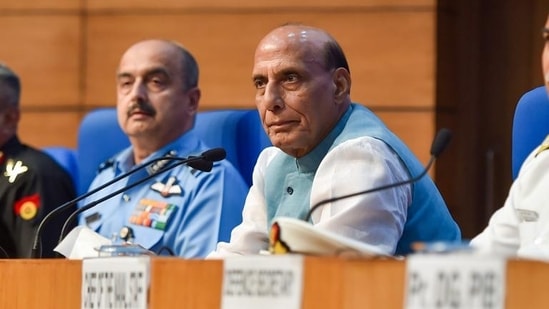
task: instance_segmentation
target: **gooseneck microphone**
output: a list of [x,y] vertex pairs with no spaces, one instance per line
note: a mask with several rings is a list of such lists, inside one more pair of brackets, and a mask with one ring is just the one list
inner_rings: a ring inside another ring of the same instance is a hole
[[[135,187],[156,176],[166,171],[183,164],[186,164],[196,169],[207,172],[211,171],[214,161],[218,161],[223,160],[226,156],[225,150],[221,148],[216,148],[205,152],[201,155],[197,157],[192,156],[186,159],[176,158],[171,159],[175,161],[180,161],[174,164],[164,167],[156,172],[149,175],[131,184],[113,192],[103,197],[89,203],[75,210],[66,220],[62,228],[60,235],[59,242],[65,237],[68,228],[77,215],[125,191]],[[190,159],[192,163],[188,164]]]
[[62,230],[60,234],[60,241],[63,239],[66,229],[77,215],[83,211],[88,209],[103,201],[113,197],[113,196],[140,184],[166,171],[181,165],[185,164],[195,169],[207,172],[211,171],[214,162],[222,160],[226,157],[226,151],[222,148],[216,148],[205,151],[200,156],[191,156],[187,158],[183,158],[166,156],[154,159],[142,165],[138,166],[126,173],[120,175],[94,189],[87,192],[59,206],[45,216],[40,223],[34,236],[31,254],[31,258],[40,258],[41,254],[40,241],[43,228],[52,218],[65,211],[80,201],[139,171],[156,163],[162,161],[177,161],[179,162],[164,167],[144,178],[132,184],[102,198],[97,201],[78,209],[71,214],[65,222]]
[[447,146],[452,136],[451,130],[443,128],[437,133],[430,150],[431,157],[428,163],[420,174],[412,178],[402,181],[381,186],[362,191],[349,194],[320,201],[310,208],[306,216],[305,221],[309,222],[314,211],[316,211],[319,207],[329,203],[352,197],[360,195],[367,194],[392,188],[413,183],[421,179],[428,172],[435,160]]

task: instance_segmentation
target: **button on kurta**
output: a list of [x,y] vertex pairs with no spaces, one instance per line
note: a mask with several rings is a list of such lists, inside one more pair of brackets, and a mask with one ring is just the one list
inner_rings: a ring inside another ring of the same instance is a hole
[[294,191],[292,187],[287,187],[286,191],[287,191],[288,194],[292,195]]

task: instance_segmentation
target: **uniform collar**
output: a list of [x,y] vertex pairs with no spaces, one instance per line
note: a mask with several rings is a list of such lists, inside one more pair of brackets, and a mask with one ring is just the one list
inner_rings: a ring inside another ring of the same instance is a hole
[[1,151],[6,155],[12,153],[16,150],[21,146],[21,144],[17,136],[15,134],[14,136],[10,138],[7,142],[0,147],[0,151]]
[[[200,155],[197,151],[199,148],[199,140],[194,132],[188,131],[173,141],[167,144],[144,159],[140,164],[145,164],[150,161],[167,155],[178,157],[186,157],[192,155]],[[131,146],[124,150],[115,158],[114,162],[115,170],[123,172],[127,172],[134,167],[133,154],[133,147]]]

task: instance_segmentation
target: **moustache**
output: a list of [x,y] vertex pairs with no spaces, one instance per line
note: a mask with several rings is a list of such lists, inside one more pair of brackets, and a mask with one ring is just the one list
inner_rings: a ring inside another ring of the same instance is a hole
[[131,104],[128,108],[127,113],[128,117],[137,112],[142,113],[149,115],[154,116],[156,113],[153,107],[149,104],[145,102],[139,102]]

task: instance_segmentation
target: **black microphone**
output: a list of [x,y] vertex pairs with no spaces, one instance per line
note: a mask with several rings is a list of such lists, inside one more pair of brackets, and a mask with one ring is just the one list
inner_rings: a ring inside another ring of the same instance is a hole
[[[222,148],[216,148],[205,151],[201,154],[199,160],[192,160],[186,163],[187,165],[195,169],[200,170],[206,172],[210,172],[213,167],[213,162],[221,161],[226,158],[226,151]],[[198,157],[190,156],[189,159],[193,159]]]
[[[162,168],[143,179],[129,186],[117,191],[109,197],[107,199],[123,191],[134,187],[170,169],[183,164],[186,164],[190,167],[207,172],[211,171],[214,159],[217,161],[224,159],[226,155],[224,148],[215,148],[206,151],[198,156],[191,156],[187,158],[183,158],[166,156],[154,159],[142,165],[138,166],[126,173],[120,175],[98,187],[83,194],[59,206],[45,216],[40,223],[34,236],[31,254],[31,258],[40,258],[41,254],[39,246],[42,231],[46,223],[60,213],[65,211],[80,201],[133,174],[160,161],[179,161],[176,163]],[[70,224],[74,217],[83,211],[77,210],[71,214],[64,224],[60,236],[60,240],[63,239],[65,230]]]
[[[207,172],[211,171],[214,161],[219,161],[225,159],[226,155],[226,151],[222,148],[215,148],[204,152],[199,156],[191,156],[187,159],[175,158],[171,158],[171,160],[180,161],[165,167],[127,186],[113,192],[103,197],[89,203],[75,210],[66,220],[62,228],[58,242],[61,242],[65,236],[68,228],[77,215],[121,193],[143,183],[152,178],[166,171],[186,163],[189,166],[202,171]],[[104,184],[102,188],[105,188]]]
[[407,180],[402,181],[377,187],[362,191],[349,194],[320,201],[310,208],[306,216],[305,221],[310,221],[313,212],[323,205],[340,200],[364,194],[367,194],[392,188],[404,185],[413,183],[421,179],[427,173],[437,157],[438,157],[447,146],[452,136],[450,129],[442,128],[437,134],[434,140],[430,150],[431,157],[428,163],[422,172],[418,175],[414,177]]

